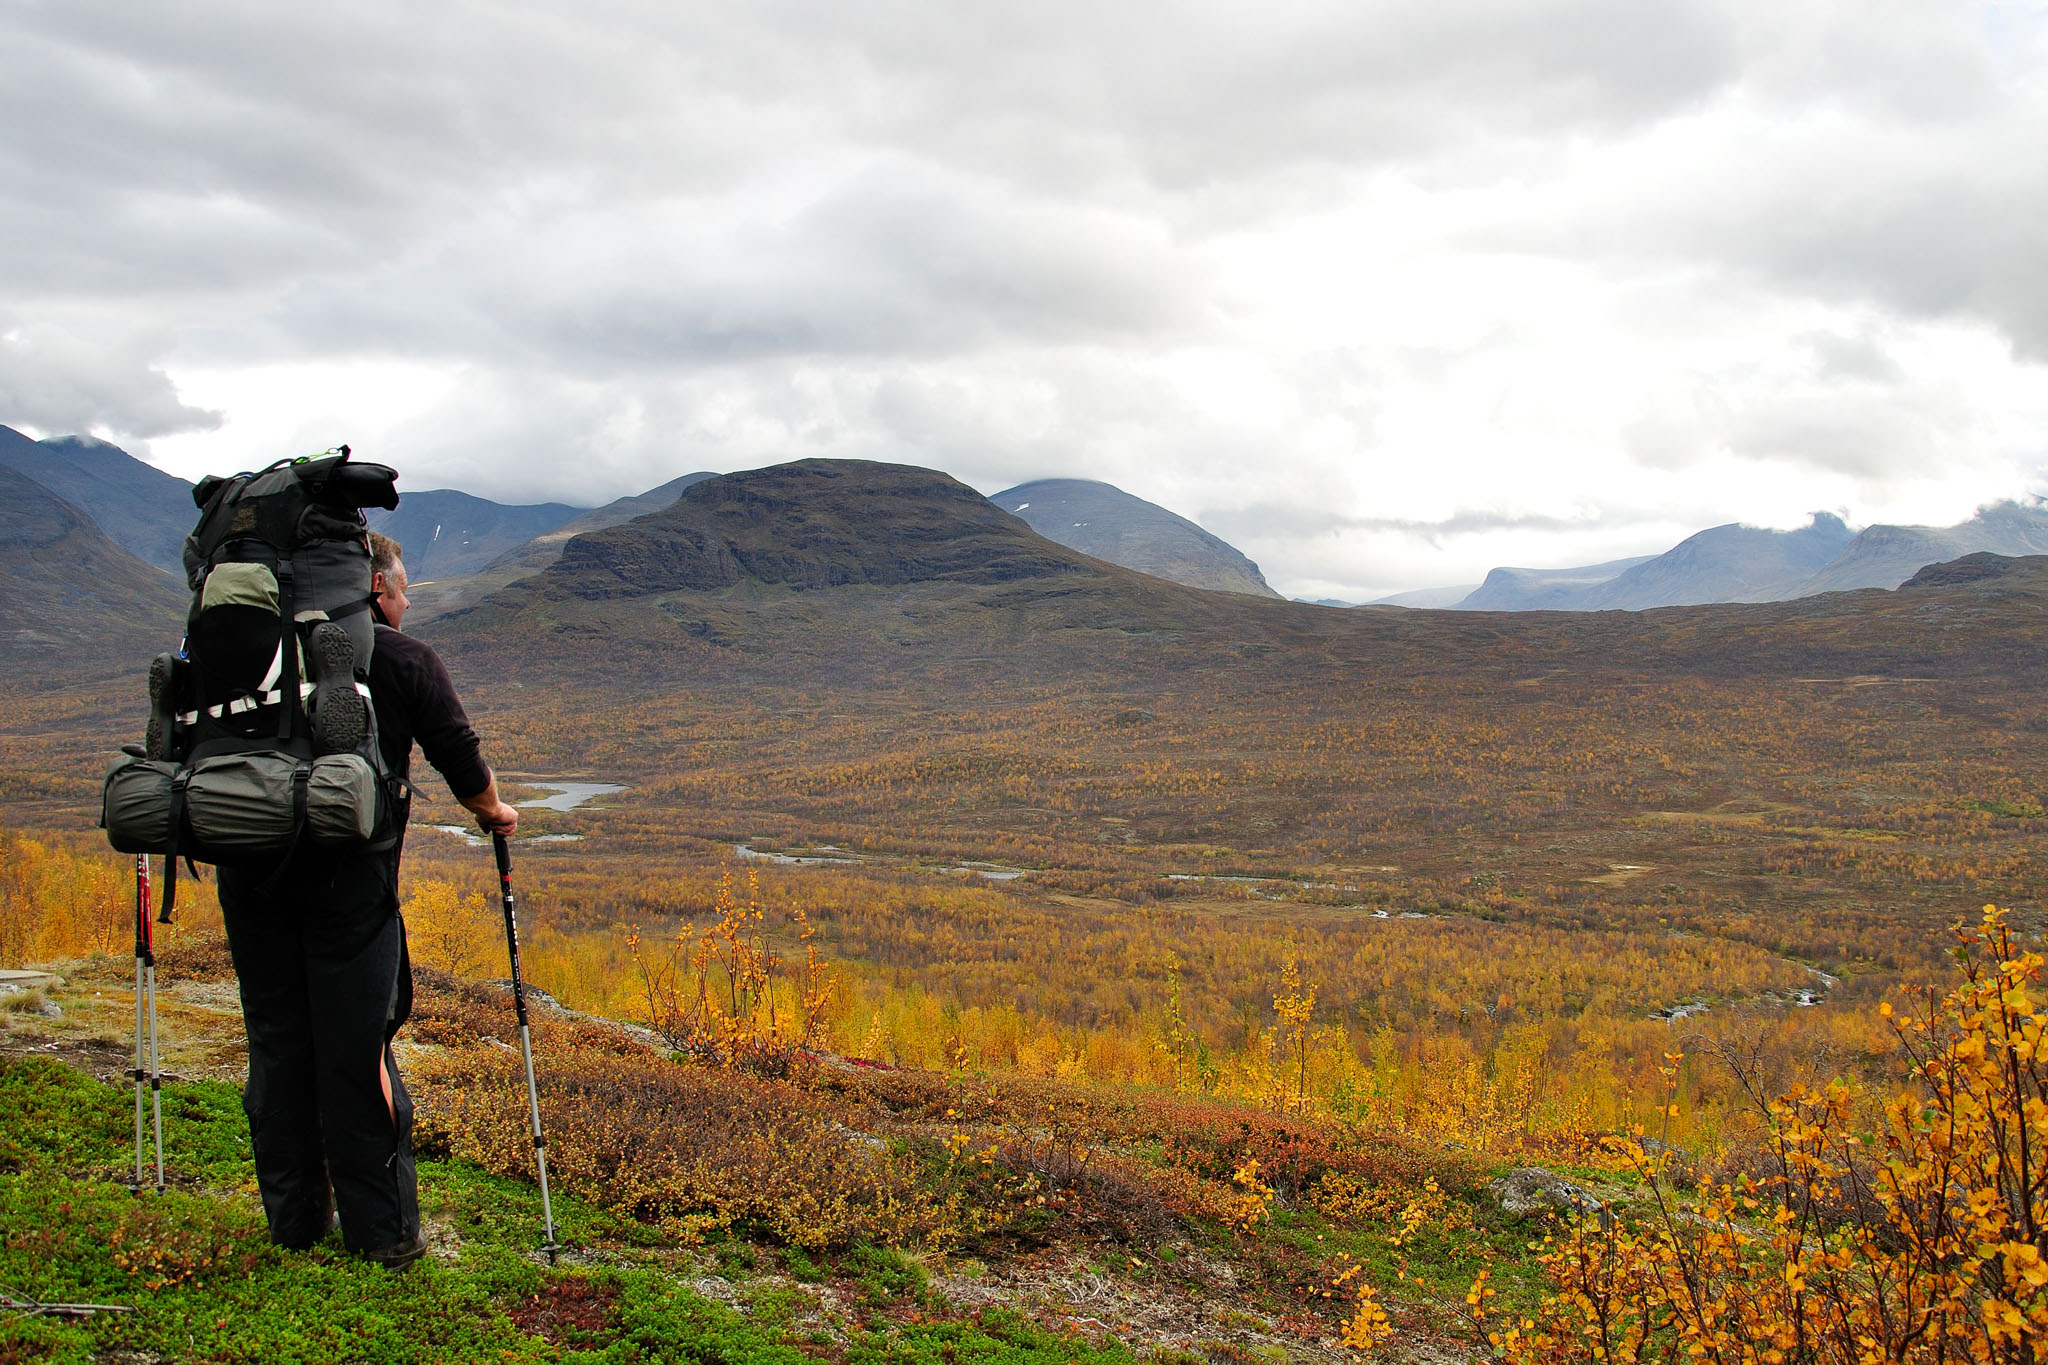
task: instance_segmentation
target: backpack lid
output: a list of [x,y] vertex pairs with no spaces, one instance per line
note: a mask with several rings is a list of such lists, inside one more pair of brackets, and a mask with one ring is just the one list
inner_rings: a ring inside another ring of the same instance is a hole
[[350,447],[345,444],[326,452],[278,461],[262,470],[229,476],[207,475],[192,488],[195,507],[205,510],[224,486],[240,481],[246,484],[244,496],[268,496],[297,486],[309,500],[332,508],[353,509],[376,507],[394,511],[399,504],[396,470],[386,465],[350,460]]

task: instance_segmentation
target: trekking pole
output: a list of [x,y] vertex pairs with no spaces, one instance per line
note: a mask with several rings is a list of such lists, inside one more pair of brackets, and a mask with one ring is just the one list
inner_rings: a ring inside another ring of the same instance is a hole
[[164,1187],[163,1142],[153,934],[150,916],[150,881],[147,855],[137,854],[135,860],[136,883],[135,900],[136,913],[135,1066],[131,1074],[135,1083],[135,1184],[138,1193],[145,1182],[144,1141],[145,1134],[144,1083],[147,1079],[154,1120],[155,1187],[160,1193]]
[[534,1149],[545,1224],[545,1239],[542,1246],[552,1265],[559,1249],[552,1212],[528,1016],[524,997],[508,843],[504,835],[494,833],[492,839],[501,888],[501,895],[510,961],[511,979],[529,1099],[532,1144]]

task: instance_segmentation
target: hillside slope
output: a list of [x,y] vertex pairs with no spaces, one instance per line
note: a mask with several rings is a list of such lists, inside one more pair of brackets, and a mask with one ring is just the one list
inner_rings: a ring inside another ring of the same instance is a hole
[[1038,534],[1098,559],[1189,586],[1269,597],[1279,596],[1265,581],[1257,565],[1228,543],[1185,518],[1106,483],[1072,479],[1046,479],[1019,485],[993,495],[989,501],[1023,519]]
[[105,676],[128,668],[139,678],[150,653],[176,645],[188,598],[178,581],[115,545],[85,513],[12,468],[0,466],[0,563],[5,563],[5,591],[0,593],[0,657],[16,665],[33,664],[39,673],[56,667],[72,677]]
[[677,477],[640,494],[622,497],[600,507],[585,511],[548,534],[538,538],[542,542],[562,542],[575,535],[608,528],[668,508],[688,489],[717,475],[707,471],[699,471]]
[[38,441],[0,425],[0,465],[30,479],[86,515],[113,542],[147,563],[182,576],[181,553],[184,540],[198,516],[191,497],[191,484],[132,457],[115,445],[86,437],[71,436]]

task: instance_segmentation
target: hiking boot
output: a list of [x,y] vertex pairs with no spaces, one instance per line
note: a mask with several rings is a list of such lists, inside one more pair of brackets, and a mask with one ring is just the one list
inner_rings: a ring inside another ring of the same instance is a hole
[[358,748],[368,731],[367,702],[357,689],[354,674],[355,651],[351,638],[342,624],[326,620],[315,625],[308,636],[309,661],[315,686],[307,705],[309,727],[317,753],[345,753]]
[[171,653],[160,653],[151,660],[148,672],[148,690],[150,705],[144,745],[145,757],[151,760],[167,760],[173,734],[175,658]]
[[383,1266],[396,1272],[409,1266],[423,1255],[428,1247],[423,1233],[415,1233],[411,1239],[384,1247],[372,1249],[359,1253],[363,1259]]

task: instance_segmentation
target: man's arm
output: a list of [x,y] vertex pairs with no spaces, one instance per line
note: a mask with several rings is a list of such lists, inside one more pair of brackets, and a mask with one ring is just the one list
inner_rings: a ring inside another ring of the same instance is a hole
[[516,811],[500,797],[494,773],[481,757],[481,747],[442,661],[428,645],[387,629],[378,636],[389,646],[374,657],[392,670],[390,681],[397,686],[411,724],[412,735],[462,805],[476,815],[484,832],[511,835],[519,822]]

